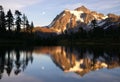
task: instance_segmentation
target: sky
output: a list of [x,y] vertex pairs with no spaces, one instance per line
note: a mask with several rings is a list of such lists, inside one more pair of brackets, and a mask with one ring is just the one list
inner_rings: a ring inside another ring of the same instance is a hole
[[16,10],[20,10],[23,13],[25,13],[30,21],[33,21],[35,26],[44,26],[49,25],[56,16],[57,15],[61,12],[66,9],[68,9],[72,10],[83,5],[89,9],[93,10],[94,11],[98,11],[96,12],[102,13],[106,15],[109,13],[113,13],[119,15],[120,15],[120,0],[0,0],[0,6],[1,4],[4,8],[4,11],[8,11],[8,9],[11,9],[14,14],[15,9]]

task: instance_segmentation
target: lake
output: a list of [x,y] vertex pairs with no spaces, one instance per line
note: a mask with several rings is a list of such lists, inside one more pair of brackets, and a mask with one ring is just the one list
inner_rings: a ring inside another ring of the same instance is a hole
[[100,48],[94,47],[96,48],[88,47],[90,48],[82,47],[72,47],[56,46],[53,46],[49,47],[37,47],[31,48],[33,47],[23,48],[10,48],[8,47],[0,48],[0,82],[81,82],[120,82],[120,48],[108,48],[98,47]]

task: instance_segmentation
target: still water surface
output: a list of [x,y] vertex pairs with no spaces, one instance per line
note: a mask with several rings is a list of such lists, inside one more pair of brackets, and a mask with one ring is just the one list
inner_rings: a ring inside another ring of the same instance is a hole
[[46,47],[26,48],[4,48],[0,48],[0,82],[81,82],[120,82],[120,49],[113,49],[93,48],[88,48],[68,47],[63,47],[57,46],[59,47]]

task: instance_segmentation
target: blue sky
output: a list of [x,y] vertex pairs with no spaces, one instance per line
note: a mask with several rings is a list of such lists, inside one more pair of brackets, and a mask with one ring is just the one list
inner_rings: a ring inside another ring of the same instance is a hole
[[17,9],[18,9],[22,12],[26,14],[28,16],[29,20],[34,22],[35,26],[40,26],[49,25],[56,16],[58,14],[65,9],[70,9],[72,10],[83,5],[92,10],[102,13],[106,14],[110,13],[114,13],[120,15],[120,0],[0,0],[0,5],[2,5],[3,6],[5,11],[9,9],[11,9],[13,11]]

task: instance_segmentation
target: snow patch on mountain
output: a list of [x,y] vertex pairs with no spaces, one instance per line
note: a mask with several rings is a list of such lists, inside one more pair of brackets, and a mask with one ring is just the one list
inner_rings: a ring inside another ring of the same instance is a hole
[[79,21],[84,22],[83,18],[79,17],[85,12],[81,11],[79,11],[73,10],[75,11],[70,11],[70,13],[76,16],[76,21]]
[[48,25],[48,27],[52,27],[55,22],[56,21],[52,21],[52,23]]
[[104,19],[108,18],[108,16],[104,16],[104,17],[101,18]]
[[101,26],[105,24],[107,22],[106,21],[98,23],[98,26]]
[[63,14],[62,17],[63,17],[67,14]]

